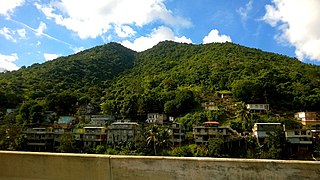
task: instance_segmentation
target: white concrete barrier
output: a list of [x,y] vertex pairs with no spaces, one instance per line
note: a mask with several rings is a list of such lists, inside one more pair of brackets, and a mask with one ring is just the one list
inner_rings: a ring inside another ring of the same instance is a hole
[[193,179],[237,179],[235,180],[259,179],[263,180],[268,179],[272,180],[277,179],[311,179],[320,180],[320,162],[308,161],[259,160],[251,159],[202,158],[190,158],[170,157],[132,156],[89,155],[85,154],[49,153],[22,152],[10,151],[0,151],[0,179],[10,180],[17,179],[62,179],[70,180],[74,179],[115,180],[150,180]]

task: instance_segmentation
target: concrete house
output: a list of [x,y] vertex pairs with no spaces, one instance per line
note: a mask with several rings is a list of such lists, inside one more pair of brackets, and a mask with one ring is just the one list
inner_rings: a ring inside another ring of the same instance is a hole
[[247,109],[251,111],[257,112],[258,110],[258,112],[263,111],[268,111],[269,109],[269,104],[247,104]]
[[209,143],[209,139],[221,137],[225,140],[223,141],[230,141],[232,138],[232,134],[235,132],[229,127],[220,126],[220,123],[215,121],[211,121],[209,122],[204,122],[202,125],[196,126],[193,128],[193,134],[195,142],[198,145],[206,145]]
[[185,139],[185,135],[184,130],[180,123],[173,122],[169,127],[169,132],[172,137],[172,141],[173,145],[181,145],[182,141]]
[[138,125],[136,122],[124,121],[118,121],[113,123],[109,126],[108,127],[108,134],[107,143],[110,144],[118,143],[122,142],[126,142],[130,141],[133,142],[136,134],[136,130]]
[[265,138],[269,136],[269,133],[273,133],[274,132],[278,129],[280,129],[284,131],[285,129],[284,125],[283,125],[280,123],[255,123],[252,130],[253,136],[258,139],[258,142],[263,142]]
[[22,132],[27,136],[27,148],[32,151],[51,151],[53,150],[53,146],[54,138],[53,128],[49,127],[47,128],[29,128]]
[[92,124],[101,126],[105,126],[110,124],[115,121],[115,118],[111,115],[103,114],[105,115],[91,115],[90,121],[91,119],[90,124]]
[[320,112],[296,112],[298,113],[294,113],[296,114],[294,115],[296,119],[300,120],[303,125],[309,127],[307,128],[312,128],[313,126],[320,125]]
[[288,149],[290,153],[290,154],[295,155],[299,154],[304,156],[312,151],[313,137],[311,130],[307,129],[296,129],[292,130],[286,130],[285,133],[286,139],[289,143],[289,147]]
[[85,129],[84,130],[83,139],[84,146],[89,146],[94,147],[98,145],[101,145],[106,144],[107,138],[107,129],[106,127],[96,126],[87,126],[83,128]]
[[312,144],[312,134],[311,130],[307,129],[297,129],[293,130],[286,130],[285,133],[287,141],[292,144],[300,144],[300,145],[304,144],[308,144],[308,145]]
[[168,122],[169,120],[168,116],[166,114],[158,113],[149,113],[148,112],[147,117],[146,123],[149,124],[157,124],[161,125]]

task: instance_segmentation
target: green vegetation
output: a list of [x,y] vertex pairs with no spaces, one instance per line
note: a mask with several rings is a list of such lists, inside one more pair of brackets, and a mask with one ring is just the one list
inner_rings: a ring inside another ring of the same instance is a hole
[[[244,132],[250,130],[254,122],[281,122],[291,127],[297,127],[301,125],[292,119],[292,112],[299,111],[316,111],[320,106],[320,67],[303,63],[294,58],[245,47],[232,43],[218,43],[195,45],[164,41],[148,50],[138,53],[128,49],[116,43],[111,43],[97,47],[41,64],[34,64],[29,67],[22,67],[17,71],[0,73],[0,121],[7,126],[28,127],[40,125],[45,111],[52,111],[56,114],[50,118],[52,124],[59,115],[71,115],[79,117],[88,114],[96,114],[102,112],[114,115],[118,118],[131,118],[140,122],[146,120],[146,114],[150,112],[165,113],[175,117],[189,132],[194,124],[214,120],[230,126],[239,132]],[[208,149],[188,145],[170,150],[171,154],[204,155],[217,156],[221,150],[221,142],[212,142]],[[201,108],[201,103],[216,97],[218,93],[232,94],[236,102],[240,102],[236,109],[230,108],[221,102],[217,104],[217,110],[205,111]],[[166,148],[166,142],[161,142],[160,132],[151,130],[142,137],[141,143],[148,143],[136,149],[150,147],[154,151],[150,154],[156,154]],[[261,115],[250,113],[242,102],[249,103],[270,103],[271,111]],[[73,151],[74,142],[66,137],[65,144],[61,151]],[[20,144],[10,144],[2,137],[0,146],[8,147],[19,150]],[[278,151],[283,147],[269,146],[263,151]],[[105,150],[101,148],[89,151],[117,153],[109,148]],[[17,109],[16,113],[4,114],[7,108]],[[7,129],[1,128],[1,134]],[[23,138],[17,135],[16,139]]]

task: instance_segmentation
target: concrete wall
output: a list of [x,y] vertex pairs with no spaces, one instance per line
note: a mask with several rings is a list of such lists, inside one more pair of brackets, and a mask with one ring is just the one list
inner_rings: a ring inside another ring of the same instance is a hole
[[277,179],[320,179],[320,162],[304,161],[259,160],[243,159],[205,158],[186,158],[164,157],[118,156],[73,154],[51,153],[15,152],[0,151],[0,180],[27,179],[78,179],[133,180],[150,179],[154,180],[189,179],[235,179],[240,180],[255,179],[259,179],[263,180],[268,179],[272,180]]

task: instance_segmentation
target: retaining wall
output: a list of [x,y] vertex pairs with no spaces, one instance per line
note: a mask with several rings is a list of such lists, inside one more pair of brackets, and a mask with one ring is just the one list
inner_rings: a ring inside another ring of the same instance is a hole
[[141,180],[145,179],[158,180],[185,179],[234,179],[238,180],[257,179],[264,180],[268,179],[272,180],[277,179],[315,179],[320,180],[320,162],[310,161],[292,161],[270,160],[237,159],[215,158],[188,158],[170,157],[130,156],[91,155],[83,154],[51,153],[20,152],[12,151],[0,151],[0,180],[33,179],[56,179],[63,180],[82,179],[86,180],[90,179],[99,180]]

